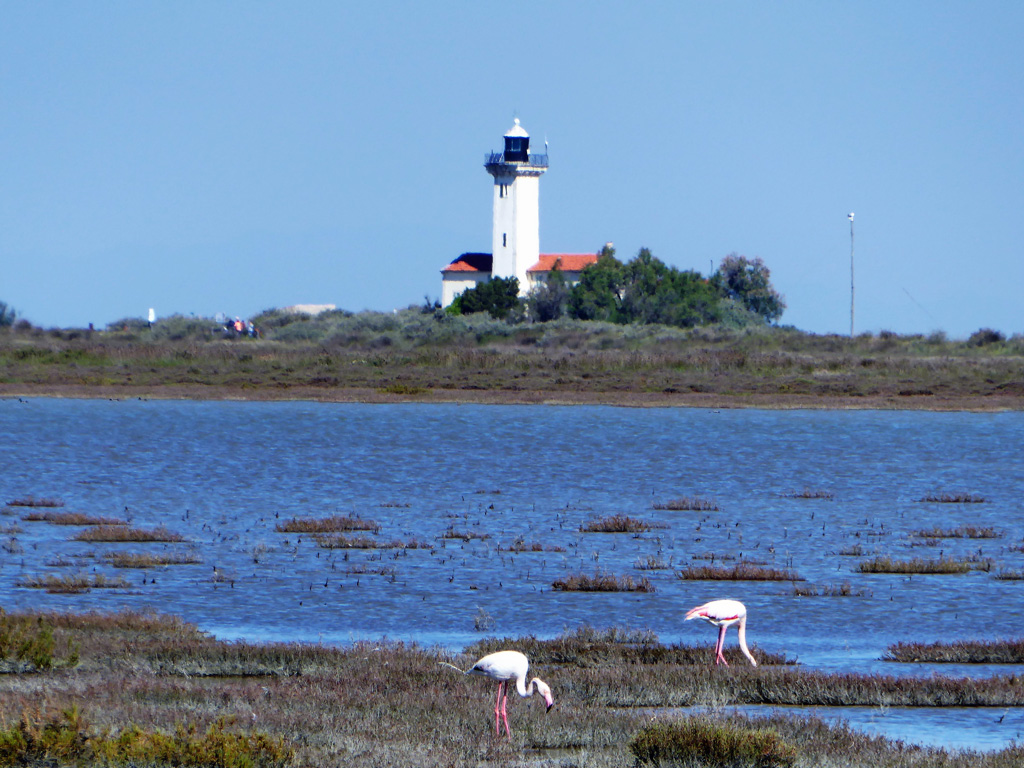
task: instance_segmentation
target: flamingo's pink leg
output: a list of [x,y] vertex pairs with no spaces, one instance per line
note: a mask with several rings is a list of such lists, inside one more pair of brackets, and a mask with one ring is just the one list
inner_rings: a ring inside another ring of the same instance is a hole
[[716,646],[716,650],[715,665],[721,663],[729,666],[727,661],[725,659],[723,653],[725,634],[727,629],[726,625],[719,626],[719,634]]
[[495,712],[496,734],[500,736],[500,704],[502,697],[502,691],[505,681],[499,681],[497,697],[495,707]]
[[505,690],[505,694],[502,701],[502,714],[504,721],[505,725],[506,733],[509,739],[511,738],[511,734],[507,716],[507,692],[508,684],[506,681]]

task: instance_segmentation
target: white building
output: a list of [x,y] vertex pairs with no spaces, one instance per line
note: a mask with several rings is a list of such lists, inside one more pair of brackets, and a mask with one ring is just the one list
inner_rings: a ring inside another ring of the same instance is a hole
[[571,284],[578,279],[579,271],[597,260],[597,254],[540,254],[539,233],[539,178],[548,168],[548,154],[529,154],[529,135],[516,119],[513,128],[504,135],[504,151],[488,153],[484,166],[493,179],[492,253],[464,253],[442,269],[442,304],[447,307],[463,291],[495,277],[518,278],[521,294],[525,294],[548,276],[556,264]]

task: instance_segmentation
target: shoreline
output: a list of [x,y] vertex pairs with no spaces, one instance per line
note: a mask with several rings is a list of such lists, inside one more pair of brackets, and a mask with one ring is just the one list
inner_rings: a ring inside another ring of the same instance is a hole
[[932,395],[902,395],[828,396],[801,394],[660,393],[627,391],[601,392],[541,390],[522,391],[465,389],[429,389],[415,394],[398,394],[371,388],[328,388],[312,386],[294,386],[282,388],[208,385],[171,385],[145,386],[50,384],[44,385],[0,384],[0,399],[41,398],[128,400],[132,399],[261,402],[311,402],[377,404],[421,403],[426,404],[527,405],[572,406],[576,405],[649,408],[753,409],[774,410],[880,410],[993,413],[1024,411],[1024,398],[1013,395],[969,395],[944,397]]

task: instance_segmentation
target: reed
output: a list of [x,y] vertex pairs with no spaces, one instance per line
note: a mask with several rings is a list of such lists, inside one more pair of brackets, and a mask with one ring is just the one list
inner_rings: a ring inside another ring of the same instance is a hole
[[978,539],[990,539],[999,538],[1000,534],[993,527],[979,527],[971,525],[962,525],[955,528],[943,528],[937,527],[912,532],[910,536],[935,539],[959,538]]
[[[505,549],[513,553],[538,552],[565,552],[566,548],[559,545],[546,545],[539,542],[527,542],[522,539],[517,539]],[[499,552],[502,548],[498,546]]]
[[764,581],[801,581],[805,580],[793,571],[773,568],[741,562],[730,568],[713,566],[688,567],[676,573],[679,579],[687,580]]
[[1017,571],[1005,569],[997,573],[994,577],[998,580],[1007,581],[1024,581],[1024,571]]
[[94,588],[100,589],[107,588],[122,589],[131,587],[130,583],[119,577],[111,578],[102,574],[55,575],[49,574],[42,576],[28,576],[18,581],[17,586],[26,588],[43,589],[50,593],[80,593],[89,591]]
[[[459,654],[388,641],[358,642],[339,648],[313,643],[223,643],[172,617],[149,614],[26,614],[17,620],[49,622],[58,648],[69,639],[80,645],[80,662],[72,669],[0,675],[0,741],[16,748],[7,765],[235,765],[227,757],[245,754],[246,765],[367,768],[384,765],[510,767],[553,765],[611,768],[635,763],[628,743],[651,724],[677,719],[649,708],[733,705],[747,703],[886,706],[1021,706],[1024,702],[1024,680],[1012,675],[980,679],[915,678],[817,673],[791,666],[709,668],[711,647],[705,642],[688,663],[657,648],[656,638],[644,630],[579,630],[562,644],[528,638],[489,638]],[[699,716],[735,732],[770,731],[797,750],[798,765],[810,768],[1017,768],[1024,757],[1020,745],[989,753],[920,749],[805,717],[749,718],[717,711]],[[512,696],[508,703],[513,738],[494,738],[493,687],[489,681],[457,673],[437,663],[443,661],[467,669],[485,647],[521,649],[530,656],[532,671],[554,686],[556,705],[550,712]],[[163,736],[163,741],[140,738],[137,742],[169,748],[179,724],[208,750],[170,752],[166,763],[154,758],[155,749],[100,758],[39,759],[25,752],[10,727],[27,717],[38,734],[44,721],[65,736],[59,742],[78,746],[135,731]],[[274,743],[273,750],[245,749],[256,734]],[[224,737],[203,738],[217,723]],[[62,725],[59,713],[79,707]]]
[[669,722],[655,722],[643,728],[630,742],[629,747],[636,760],[635,767],[650,766],[657,768],[664,765],[695,766],[751,766],[755,768],[788,768],[796,762],[797,751],[794,745],[783,740],[776,731],[769,728],[745,726],[705,716],[697,716]]
[[274,529],[278,532],[293,533],[328,533],[346,531],[370,531],[377,534],[381,526],[375,521],[341,515],[337,515],[326,518],[296,518],[276,524]]
[[202,562],[197,556],[184,553],[180,554],[174,553],[162,554],[114,552],[104,554],[102,558],[116,568],[132,569],[142,569],[175,565],[198,564]]
[[882,658],[885,661],[909,663],[1005,664],[1024,664],[1024,638],[1013,640],[983,641],[961,641],[950,643],[937,642],[929,644],[913,643],[899,643],[889,646]]
[[928,494],[918,501],[922,503],[940,503],[963,504],[985,503],[986,499],[982,496],[968,493],[955,493],[953,494],[945,493],[939,494]]
[[[494,637],[482,639],[465,650],[467,655],[477,657],[513,646],[526,653],[534,664],[582,668],[645,665],[680,665],[706,668],[712,648],[706,643],[695,645],[680,644],[664,645],[652,630],[615,627],[600,628],[585,625],[567,631],[552,639]],[[755,646],[751,649],[760,665],[792,665],[796,662],[782,654],[765,651]],[[729,663],[741,663],[744,658],[735,646],[727,644],[724,653]]]
[[871,560],[858,563],[858,572],[870,574],[939,574],[946,575],[967,573],[974,569],[978,568],[978,562],[967,558],[956,559],[950,558],[940,558],[936,560],[929,560],[921,558],[913,558],[909,560],[895,560],[888,556],[880,556]]
[[715,501],[698,497],[683,497],[652,505],[655,510],[676,511],[718,511],[719,507]]
[[655,592],[655,586],[645,577],[636,582],[628,575],[620,577],[610,574],[599,573],[592,576],[581,574],[570,574],[553,582],[552,586],[556,591],[577,592],[634,592],[651,593]]
[[799,586],[795,585],[793,589],[793,595],[799,597],[859,597],[871,594],[864,590],[855,590],[847,581],[842,584],[838,585],[831,584],[824,586]]
[[486,540],[490,538],[490,534],[470,531],[460,531],[450,526],[442,535],[443,539],[468,541],[475,540]]
[[273,738],[261,731],[228,732],[226,718],[221,718],[201,733],[195,724],[179,724],[173,732],[143,729],[133,723],[116,735],[93,733],[76,704],[56,714],[23,712],[17,723],[0,731],[0,765],[103,765],[112,766],[167,765],[214,766],[221,768],[284,768],[292,762],[295,752],[282,737]]
[[28,513],[22,517],[22,521],[35,522],[46,522],[56,525],[83,526],[127,526],[128,522],[118,518],[88,515],[83,513],[46,511]]
[[316,535],[314,538],[318,547],[328,549],[372,549],[384,547],[385,545],[373,538],[361,536],[347,536],[343,534],[338,534],[334,535]]
[[834,500],[834,493],[828,491],[805,488],[798,492],[785,495],[789,498],[809,500]]
[[579,531],[589,533],[641,533],[651,530],[653,526],[645,521],[630,517],[623,514],[617,514],[612,516],[592,520],[581,525]]
[[180,542],[184,541],[182,536],[169,530],[162,526],[151,529],[134,528],[121,525],[100,525],[78,532],[72,539],[78,541],[101,542]]
[[28,497],[16,498],[5,503],[9,507],[47,507],[51,508],[62,507],[66,504],[62,499],[42,497],[26,496]]

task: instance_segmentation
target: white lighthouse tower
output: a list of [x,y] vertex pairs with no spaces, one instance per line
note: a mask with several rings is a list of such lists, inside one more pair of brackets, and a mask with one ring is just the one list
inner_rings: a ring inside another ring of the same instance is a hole
[[529,135],[516,118],[513,128],[504,135],[504,151],[490,153],[485,164],[486,170],[494,177],[492,248],[492,277],[518,278],[521,293],[525,293],[529,288],[527,281],[527,270],[539,261],[539,178],[548,168],[548,156],[529,153]]

